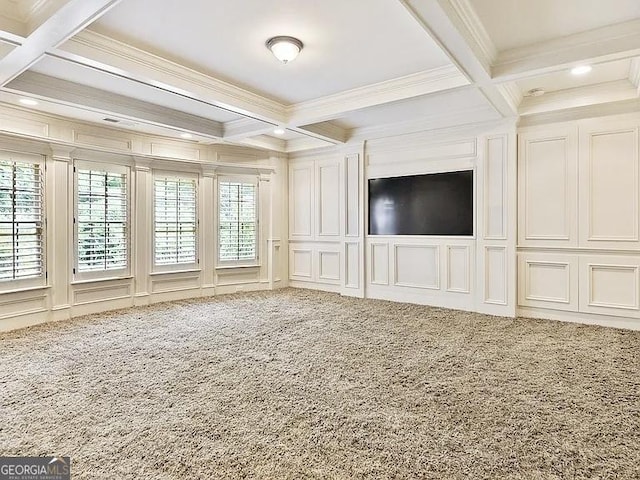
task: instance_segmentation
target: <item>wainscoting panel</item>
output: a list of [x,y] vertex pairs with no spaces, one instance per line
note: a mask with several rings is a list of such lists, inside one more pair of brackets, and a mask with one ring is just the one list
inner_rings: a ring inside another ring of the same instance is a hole
[[484,269],[485,273],[484,292],[484,302],[490,304],[507,305],[507,287],[506,283],[508,258],[507,260],[507,248],[503,246],[485,246],[484,257]]
[[341,216],[340,204],[341,198],[340,173],[340,165],[337,161],[330,159],[316,162],[318,219],[318,227],[317,229],[318,237],[338,237],[340,234]]
[[369,270],[370,274],[370,283],[380,285],[388,285],[389,283],[390,260],[389,255],[389,243],[384,243],[372,242],[370,245],[370,266]]
[[609,315],[624,316],[640,318],[640,257],[596,255],[580,257],[580,277],[582,281],[580,287],[580,311],[587,313],[599,313]]
[[448,245],[446,248],[447,255],[446,268],[446,288],[448,292],[466,293],[470,293],[470,284],[471,280],[469,247],[465,245]]
[[360,207],[359,203],[360,195],[360,184],[359,157],[358,153],[346,156],[345,169],[346,203],[346,207],[345,211],[346,215],[345,236],[350,237],[358,237],[360,234]]
[[518,305],[526,307],[548,308],[557,310],[576,311],[578,307],[578,256],[552,253],[518,253]]
[[290,278],[295,280],[308,281],[313,281],[313,248],[306,246],[302,247],[294,244],[295,245],[290,245]]
[[575,129],[563,128],[558,131],[547,131],[521,135],[519,154],[519,245],[577,245],[576,201],[577,191],[577,133]]
[[506,239],[507,217],[506,199],[507,193],[507,135],[487,138],[487,153],[484,171],[485,175],[484,183],[485,187],[484,204],[485,211],[484,216],[484,239],[498,239],[502,240]]
[[319,249],[317,252],[318,275],[317,280],[320,283],[327,283],[338,284],[340,280],[340,252],[336,250]]
[[439,246],[435,245],[394,244],[394,285],[398,286],[431,289],[440,289],[440,259]]
[[289,208],[290,218],[289,222],[290,230],[290,237],[297,239],[311,239],[313,235],[314,204],[313,200],[314,196],[314,162],[297,162],[290,165],[289,190],[290,195],[289,204]]
[[640,183],[638,161],[638,128],[627,125],[613,125],[605,131],[587,130],[581,134],[581,175],[580,179],[581,195],[580,236],[581,246],[591,248],[630,249],[640,248],[639,225],[640,218],[639,209],[640,200],[639,195]]
[[360,242],[345,242],[345,287],[349,288],[360,289]]

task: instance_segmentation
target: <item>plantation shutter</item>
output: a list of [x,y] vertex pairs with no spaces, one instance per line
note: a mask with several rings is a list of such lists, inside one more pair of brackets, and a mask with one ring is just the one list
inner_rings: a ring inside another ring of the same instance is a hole
[[43,189],[42,170],[40,164],[4,160],[0,160],[0,280],[13,280],[37,277],[43,275],[43,216],[42,199]]
[[248,182],[220,180],[219,185],[219,261],[223,261],[248,262],[257,260],[257,184]]
[[128,240],[127,175],[123,173],[100,170],[77,169],[77,264],[78,272],[88,272],[118,270],[126,268],[128,263]]
[[195,179],[177,178],[155,178],[154,186],[154,264],[159,265],[184,264],[196,263],[196,230],[197,224],[196,201],[196,183]]

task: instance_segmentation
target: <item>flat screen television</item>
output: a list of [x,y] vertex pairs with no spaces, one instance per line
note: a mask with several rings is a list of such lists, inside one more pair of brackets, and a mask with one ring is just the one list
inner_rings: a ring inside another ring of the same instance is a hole
[[474,201],[473,170],[386,178],[370,179],[368,184],[369,212],[369,235],[422,235],[467,236],[473,235],[473,207]]

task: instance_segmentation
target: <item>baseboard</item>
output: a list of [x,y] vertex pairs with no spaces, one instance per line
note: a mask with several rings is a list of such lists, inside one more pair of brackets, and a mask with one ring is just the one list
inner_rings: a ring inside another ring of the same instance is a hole
[[289,287],[295,288],[316,290],[329,292],[334,293],[341,293],[341,285],[322,284],[310,282],[299,281],[293,280],[289,280]]
[[640,331],[640,319],[626,317],[622,317],[583,313],[541,309],[523,307],[519,307],[516,312],[518,317],[532,318],[593,325],[614,328]]

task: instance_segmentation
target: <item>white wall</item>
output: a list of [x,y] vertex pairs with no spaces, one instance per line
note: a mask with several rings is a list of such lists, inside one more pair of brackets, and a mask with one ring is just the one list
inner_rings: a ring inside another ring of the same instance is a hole
[[519,314],[640,329],[640,187],[639,142],[640,114],[582,120],[520,129],[519,138],[519,208],[518,263],[519,267],[518,304]]
[[[442,306],[509,316],[515,315],[515,255],[516,233],[515,209],[516,185],[515,126],[502,126],[498,128],[462,129],[436,134],[427,132],[367,141],[363,149],[359,145],[296,156],[290,159],[289,174],[289,279],[292,286],[321,289],[359,296]],[[471,237],[413,236],[367,236],[367,180],[373,178],[453,171],[472,168],[475,172],[475,234]]]
[[[0,156],[9,152],[23,152],[41,156],[46,165],[45,192],[46,225],[45,232],[47,281],[43,286],[26,290],[17,289],[14,282],[0,282],[0,331],[13,329],[51,320],[62,320],[87,313],[171,300],[248,290],[279,288],[287,285],[287,160],[277,154],[244,148],[225,146],[211,146],[143,135],[71,122],[55,117],[1,107],[0,112]],[[84,282],[74,281],[72,273],[73,257],[73,164],[76,159],[124,165],[130,168],[131,256],[130,274],[124,278]],[[199,241],[199,265],[195,269],[172,272],[154,272],[152,262],[152,203],[153,175],[155,171],[183,173],[187,172],[198,176]],[[217,238],[216,211],[217,205],[216,176],[229,173],[259,176],[259,267],[220,269],[216,264]]]

